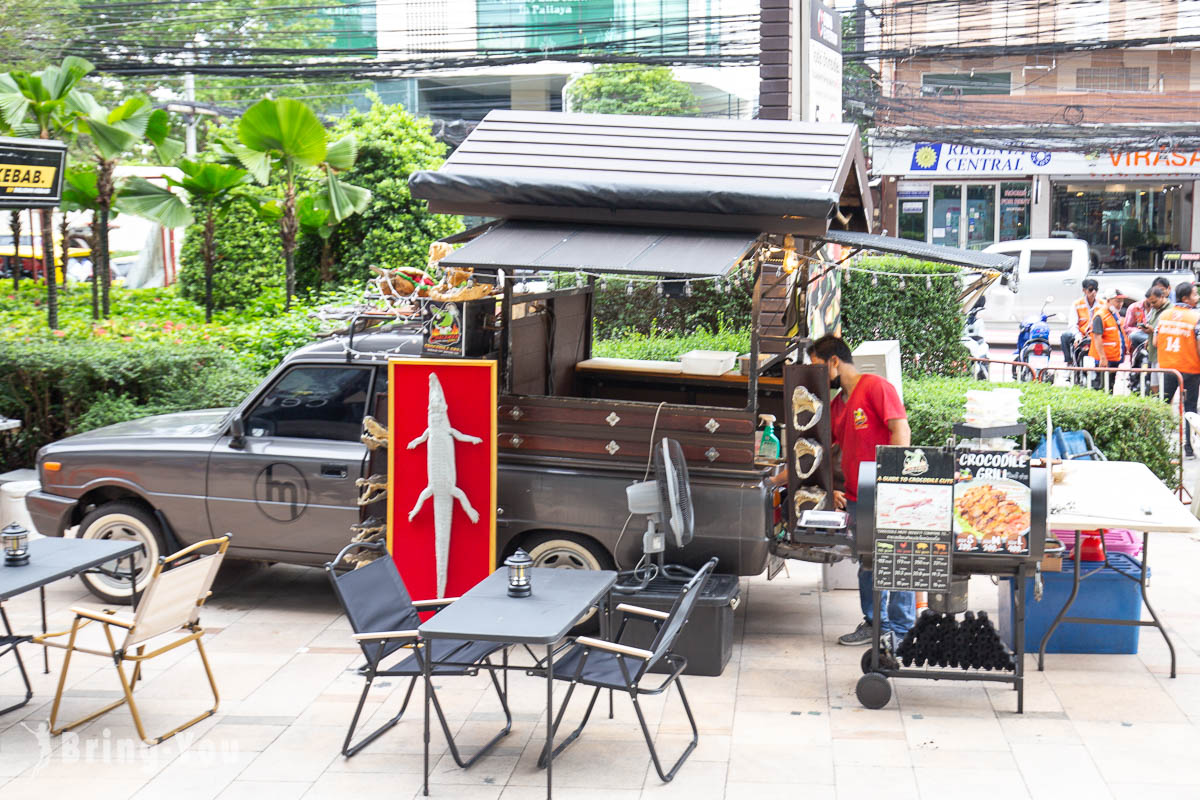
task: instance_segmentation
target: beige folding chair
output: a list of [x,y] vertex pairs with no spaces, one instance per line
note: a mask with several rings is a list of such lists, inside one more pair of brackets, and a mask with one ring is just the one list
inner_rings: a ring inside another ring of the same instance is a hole
[[[199,609],[211,594],[210,590],[229,544],[230,534],[222,537],[199,542],[167,557],[160,558],[133,615],[73,606],[75,618],[70,630],[47,634],[33,639],[37,643],[64,648],[66,652],[50,718],[50,733],[57,735],[90,721],[123,704],[128,703],[139,736],[148,744],[158,744],[215,713],[219,703],[218,690],[201,641],[204,631],[198,624]],[[196,645],[213,695],[213,707],[202,714],[158,737],[150,738],[145,733],[133,694],[144,662],[194,640]],[[75,721],[56,728],[56,722],[72,656],[76,652],[105,656],[114,661],[125,697]],[[78,632],[93,622],[100,623],[108,644],[108,650],[92,649],[77,644]],[[146,653],[147,641],[178,632],[183,635]],[[125,632],[124,640],[119,647],[113,633],[114,627]],[[132,677],[127,679],[124,662],[134,662]],[[196,557],[197,551],[216,546],[216,552]],[[65,635],[69,637],[65,645],[52,640]]]

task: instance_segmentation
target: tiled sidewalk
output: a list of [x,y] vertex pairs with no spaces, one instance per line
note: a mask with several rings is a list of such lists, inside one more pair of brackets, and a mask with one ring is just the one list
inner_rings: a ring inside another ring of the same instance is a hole
[[[1179,656],[1179,678],[1167,679],[1167,649],[1156,631],[1143,631],[1138,656],[1050,656],[1046,673],[1038,673],[1030,657],[1025,715],[1017,716],[1012,689],[981,684],[898,681],[889,708],[868,712],[853,697],[863,649],[837,646],[835,639],[859,621],[856,592],[820,592],[818,568],[792,563],[789,578],[744,580],[732,663],[720,678],[689,678],[685,684],[702,727],[701,744],[673,783],[663,785],[654,773],[627,698],[615,697],[615,720],[598,713],[581,738],[555,762],[555,797],[603,800],[684,797],[694,800],[862,798],[1114,798],[1200,798],[1200,541],[1161,535],[1152,540],[1152,599],[1172,631]],[[147,748],[135,737],[127,711],[118,709],[73,734],[52,739],[44,732],[62,655],[52,651],[50,675],[42,675],[40,652],[24,647],[38,694],[28,707],[0,718],[0,798],[64,798],[319,798],[420,796],[421,728],[419,704],[396,728],[350,761],[338,753],[362,683],[354,670],[361,661],[320,570],[227,564],[203,621],[211,633],[207,646],[223,697],[219,714],[158,747]],[[533,765],[543,736],[544,683],[514,672],[510,682],[515,730],[491,755],[465,773],[454,766],[436,732],[432,796],[467,800],[543,798],[545,776]],[[140,701],[149,731],[166,729],[197,713],[209,698],[195,651],[182,647],[149,668]],[[442,680],[442,700],[467,745],[487,740],[500,718],[495,699],[482,678]],[[120,695],[111,663],[82,655],[71,669],[72,694],[63,714],[75,716]],[[647,704],[660,745],[668,756],[686,743],[684,719],[673,694]],[[69,624],[68,606],[89,599],[76,581],[51,588],[52,626]],[[394,713],[403,695],[404,682],[379,681],[368,709],[377,722]],[[37,621],[36,594],[7,605],[15,627],[32,631]],[[0,707],[12,701],[19,682],[12,660],[0,661]],[[994,609],[997,590],[987,579],[974,579],[971,606]]]

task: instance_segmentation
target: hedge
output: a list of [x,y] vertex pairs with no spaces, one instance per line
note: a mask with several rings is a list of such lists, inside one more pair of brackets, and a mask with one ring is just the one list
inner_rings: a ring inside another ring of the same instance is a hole
[[259,377],[238,364],[231,353],[209,344],[178,345],[167,343],[83,342],[65,341],[0,342],[0,414],[22,420],[23,428],[0,437],[0,470],[32,465],[38,447],[74,433],[150,414],[231,405],[242,399],[258,383]]
[[[1176,468],[1171,464],[1173,438],[1178,430],[1170,406],[1153,397],[1113,396],[1084,387],[1027,383],[1005,385],[1022,390],[1021,421],[1029,425],[1028,446],[1035,449],[1043,438],[1047,405],[1051,408],[1053,424],[1066,430],[1088,430],[1099,448],[1111,460],[1142,462],[1172,488],[1177,488]],[[964,416],[966,390],[999,388],[998,384],[982,383],[966,378],[927,378],[904,380],[904,399],[915,445],[942,446],[951,434],[952,425]]]
[[[215,240],[216,260],[214,267],[213,294],[215,308],[243,308],[269,289],[282,287],[284,282],[284,262],[278,224],[261,219],[249,202],[239,200],[217,224]],[[179,274],[180,296],[203,305],[205,296],[205,269],[201,250],[203,237],[201,224],[187,228],[181,252],[181,266]]]

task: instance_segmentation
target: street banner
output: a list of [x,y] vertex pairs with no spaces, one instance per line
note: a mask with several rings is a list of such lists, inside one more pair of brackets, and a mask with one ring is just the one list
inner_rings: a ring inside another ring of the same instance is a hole
[[427,358],[389,361],[388,548],[413,599],[427,599],[459,596],[492,572],[496,562],[497,376],[495,361]]

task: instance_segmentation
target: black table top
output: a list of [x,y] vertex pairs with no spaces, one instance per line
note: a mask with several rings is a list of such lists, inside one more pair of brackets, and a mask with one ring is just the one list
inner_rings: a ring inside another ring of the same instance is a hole
[[47,537],[29,541],[30,562],[21,566],[4,566],[0,556],[0,601],[95,567],[118,558],[126,557],[139,551],[142,546],[139,542]]
[[563,638],[591,606],[596,605],[616,582],[616,572],[546,568],[531,568],[532,595],[516,599],[508,596],[507,569],[500,568],[418,628],[424,638],[448,638],[531,644],[551,644]]

